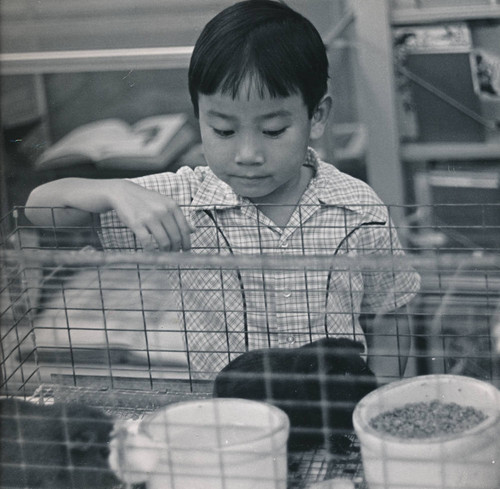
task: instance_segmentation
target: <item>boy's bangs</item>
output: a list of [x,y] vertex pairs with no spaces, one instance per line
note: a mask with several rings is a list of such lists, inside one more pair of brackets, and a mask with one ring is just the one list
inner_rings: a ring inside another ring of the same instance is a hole
[[249,100],[251,95],[256,93],[261,99],[268,97],[275,98],[282,97],[286,97],[299,92],[297,88],[290,84],[286,84],[284,80],[275,78],[267,75],[256,68],[251,68],[247,66],[242,71],[229,73],[219,86],[219,90],[222,94],[232,96],[232,98],[242,97],[246,96]]
[[200,85],[200,92],[209,95],[218,91],[225,95],[229,95],[235,98],[239,96],[250,98],[252,93],[256,93],[262,98],[268,96],[272,98],[285,97],[299,93],[300,89],[294,82],[297,76],[283,61],[282,57],[278,54],[269,50],[259,52],[257,47],[248,45],[242,50],[235,50],[231,56],[222,61],[219,69],[210,71]]

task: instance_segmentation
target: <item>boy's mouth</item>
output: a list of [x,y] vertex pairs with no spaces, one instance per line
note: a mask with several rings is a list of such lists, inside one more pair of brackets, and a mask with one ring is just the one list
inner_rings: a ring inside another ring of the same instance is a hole
[[267,175],[234,175],[233,178],[237,178],[238,179],[251,181],[256,180],[260,180],[264,179],[268,177]]

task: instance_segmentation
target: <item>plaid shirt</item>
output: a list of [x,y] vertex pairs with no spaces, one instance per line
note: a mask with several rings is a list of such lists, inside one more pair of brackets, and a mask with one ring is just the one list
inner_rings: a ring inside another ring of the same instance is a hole
[[[211,378],[233,358],[246,350],[265,347],[296,347],[325,336],[346,336],[366,343],[359,321],[359,313],[382,313],[394,310],[410,301],[419,288],[419,275],[415,272],[395,269],[365,272],[346,270],[301,270],[195,269],[189,268],[172,274],[173,289],[178,292],[179,314],[183,326],[191,373],[198,378]],[[182,208],[187,218],[197,229],[192,238],[192,253],[301,255],[334,254],[403,254],[402,248],[385,206],[368,185],[341,172],[331,165],[320,161],[313,150],[309,150],[305,164],[313,168],[314,175],[285,228],[278,227],[247,199],[236,194],[230,187],[215,176],[208,167],[182,168],[176,173],[161,173],[133,179],[135,183],[173,198]],[[137,249],[135,237],[118,221],[114,210],[100,215],[102,243],[105,249]]]

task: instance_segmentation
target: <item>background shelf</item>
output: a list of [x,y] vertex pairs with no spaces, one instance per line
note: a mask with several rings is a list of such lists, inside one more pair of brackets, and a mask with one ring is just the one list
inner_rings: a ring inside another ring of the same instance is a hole
[[393,9],[391,13],[391,22],[393,26],[402,25],[425,23],[446,22],[483,19],[500,19],[500,5],[496,4],[488,5],[475,5],[471,9],[471,5],[463,6],[438,7],[420,8],[407,8]]
[[460,143],[454,142],[432,143],[405,143],[401,145],[401,156],[403,161],[408,162],[416,162],[430,160],[465,160],[500,159],[500,140],[496,141],[492,141],[473,143]]

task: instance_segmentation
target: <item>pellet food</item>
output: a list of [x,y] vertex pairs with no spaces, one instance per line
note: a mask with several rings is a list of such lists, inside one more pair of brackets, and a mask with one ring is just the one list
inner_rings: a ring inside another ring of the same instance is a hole
[[489,417],[483,412],[473,407],[460,405],[454,402],[446,403],[436,399],[429,402],[422,402],[408,403],[401,407],[381,413],[370,420],[370,425],[377,431],[401,438],[412,439],[418,439],[429,438],[452,434],[461,433],[476,426]]

